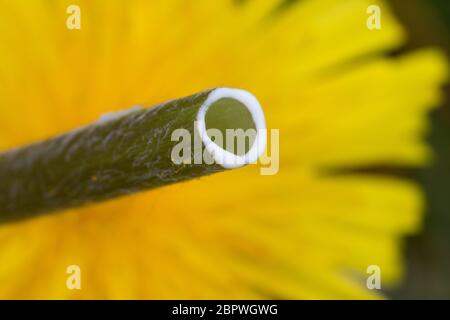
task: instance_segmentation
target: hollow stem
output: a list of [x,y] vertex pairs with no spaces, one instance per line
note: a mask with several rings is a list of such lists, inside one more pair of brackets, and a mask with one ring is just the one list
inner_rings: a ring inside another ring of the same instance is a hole
[[[167,102],[149,109],[137,109],[104,117],[98,122],[50,139],[0,154],[0,222],[14,221],[57,210],[62,210],[191,179],[238,167],[255,161],[264,150],[266,141],[264,116],[258,102],[250,93],[240,89],[219,88],[206,91],[187,97]],[[258,130],[250,146],[248,143],[245,154],[233,153],[210,139],[206,129],[212,126],[217,127],[221,130],[253,127]],[[189,144],[188,157],[181,161],[174,160],[174,148],[181,142],[172,135],[177,129],[193,138],[200,139],[202,149]],[[193,161],[204,158],[206,153],[214,162]]]

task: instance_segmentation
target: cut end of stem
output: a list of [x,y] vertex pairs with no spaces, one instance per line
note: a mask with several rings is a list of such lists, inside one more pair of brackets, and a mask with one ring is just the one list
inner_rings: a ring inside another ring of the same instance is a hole
[[[266,148],[267,138],[265,119],[262,109],[257,99],[249,92],[241,89],[223,88],[218,88],[211,91],[208,97],[202,105],[197,115],[197,130],[207,151],[211,154],[216,163],[227,169],[237,168],[257,161]],[[223,139],[218,139],[219,135]]]

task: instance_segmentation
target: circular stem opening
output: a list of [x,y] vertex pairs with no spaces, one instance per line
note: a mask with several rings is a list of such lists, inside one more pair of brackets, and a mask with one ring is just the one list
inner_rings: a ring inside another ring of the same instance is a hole
[[[215,144],[231,153],[241,156],[246,154],[254,143],[256,136],[256,127],[250,112],[244,104],[237,100],[230,98],[222,98],[211,104],[206,113],[205,120],[206,132],[208,136]],[[221,139],[218,138],[218,132],[220,132]]]
[[197,116],[197,128],[201,138],[207,150],[213,157],[215,162],[226,168],[234,168],[242,166],[246,164],[255,162],[263,152],[266,146],[266,129],[264,115],[260,105],[256,98],[251,94],[245,90],[226,88],[219,88],[211,91],[208,97],[201,107]]

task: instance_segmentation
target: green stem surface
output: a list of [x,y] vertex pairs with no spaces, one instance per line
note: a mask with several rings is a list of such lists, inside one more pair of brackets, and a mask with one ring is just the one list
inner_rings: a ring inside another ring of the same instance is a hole
[[[225,170],[220,164],[174,164],[171,158],[172,148],[179,142],[171,140],[171,134],[175,129],[184,128],[194,136],[194,123],[199,109],[212,90],[208,90],[195,95],[171,101],[152,108],[133,111],[116,119],[95,123],[51,139],[0,154],[0,222],[13,221],[35,216],[49,211],[62,210],[166,185],[206,175]],[[195,157],[192,153],[191,160]]]

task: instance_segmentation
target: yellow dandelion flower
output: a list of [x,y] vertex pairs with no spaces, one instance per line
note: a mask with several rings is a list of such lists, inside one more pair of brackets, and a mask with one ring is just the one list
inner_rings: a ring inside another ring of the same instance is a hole
[[[433,49],[388,58],[385,53],[402,45],[406,37],[403,30],[384,2],[372,0],[302,0],[277,11],[281,1],[273,0],[236,2],[223,0],[109,1],[75,1],[81,11],[81,30],[66,28],[67,9],[74,1],[19,1],[1,1],[0,22],[0,146],[2,150],[48,137],[96,120],[102,113],[142,104],[150,105],[217,86],[245,88],[257,96],[265,110],[268,127],[280,129],[280,171],[273,175],[261,175],[254,166],[107,202],[12,224],[0,225],[0,298],[370,298],[376,295],[365,287],[366,270],[369,265],[381,266],[383,284],[394,284],[401,276],[401,237],[419,230],[423,198],[417,186],[399,178],[358,173],[334,174],[328,169],[362,167],[377,165],[423,165],[431,155],[423,140],[427,126],[426,113],[439,102],[439,87],[446,75],[446,65],[440,53]],[[370,30],[366,27],[367,7],[373,3],[382,9],[381,30]],[[79,266],[82,273],[82,290],[67,290],[67,268],[70,264]]]

